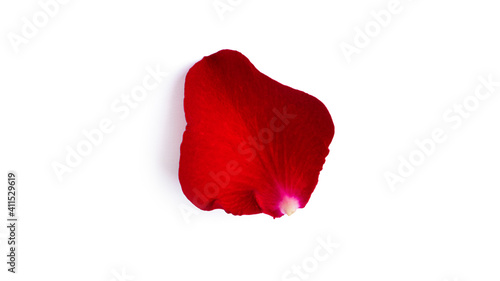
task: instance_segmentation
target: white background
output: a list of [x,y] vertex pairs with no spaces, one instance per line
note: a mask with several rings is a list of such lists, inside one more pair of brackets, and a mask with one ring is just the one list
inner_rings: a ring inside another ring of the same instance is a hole
[[[0,228],[1,280],[302,280],[296,275],[286,273],[295,265],[309,269],[308,280],[383,280],[387,281],[500,280],[500,206],[499,151],[500,90],[483,100],[456,130],[442,115],[473,94],[481,76],[500,81],[500,6],[494,1],[400,1],[401,10],[348,62],[340,47],[342,42],[353,45],[357,27],[362,29],[374,19],[371,12],[386,9],[389,1],[234,1],[235,7],[220,18],[211,1],[75,1],[63,5],[36,34],[16,49],[9,39],[14,33],[22,37],[23,16],[33,23],[33,16],[42,10],[37,1],[3,1],[0,5],[0,122],[1,126],[0,169],[2,175],[1,218],[6,217],[6,172],[15,169],[19,178],[18,275],[7,273],[5,261],[7,228]],[[238,50],[247,56],[259,70],[282,83],[315,95],[327,105],[336,126],[336,134],[316,189],[307,206],[291,216],[274,219],[266,215],[236,217],[220,211],[200,212],[183,196],[177,177],[179,147],[185,124],[182,106],[184,77],[190,66],[203,57],[225,48]],[[111,118],[114,128],[93,151],[59,181],[51,165],[55,162],[65,164],[66,146],[74,148],[85,138],[81,131],[95,129],[104,118]],[[390,188],[383,174],[397,171],[400,156],[407,159],[417,148],[414,141],[429,138],[436,127],[444,130],[447,137],[404,182]],[[112,102],[127,94],[148,75],[146,68],[158,66],[169,74],[125,119],[111,109]],[[341,245],[325,261],[311,261],[319,239],[329,239]]]

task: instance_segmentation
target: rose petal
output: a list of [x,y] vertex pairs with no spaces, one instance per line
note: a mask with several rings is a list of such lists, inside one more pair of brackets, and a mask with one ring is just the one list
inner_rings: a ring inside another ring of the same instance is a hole
[[181,147],[179,178],[184,194],[195,205],[203,210],[223,209],[227,212],[236,215],[243,215],[265,213],[274,217],[281,217],[285,213],[290,214],[306,205],[318,181],[318,177],[329,151],[328,147],[334,135],[334,127],[330,114],[322,102],[312,96],[279,83],[258,71],[247,58],[237,51],[222,50],[204,58],[193,66],[186,75],[184,107],[187,124]]

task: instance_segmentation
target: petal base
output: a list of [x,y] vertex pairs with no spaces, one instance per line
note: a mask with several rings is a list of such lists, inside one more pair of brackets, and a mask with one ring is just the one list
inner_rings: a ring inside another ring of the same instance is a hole
[[297,209],[299,207],[299,203],[297,199],[292,197],[286,196],[284,196],[279,206],[282,213],[282,214],[286,214],[289,216],[293,214]]

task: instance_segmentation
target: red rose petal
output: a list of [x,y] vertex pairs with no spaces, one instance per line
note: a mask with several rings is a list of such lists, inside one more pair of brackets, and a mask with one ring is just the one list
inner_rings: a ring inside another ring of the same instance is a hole
[[179,178],[184,193],[191,202],[203,210],[223,209],[227,212],[236,215],[243,215],[265,213],[274,217],[279,217],[286,213],[290,215],[298,208],[304,208],[318,182],[318,177],[329,151],[328,147],[334,135],[334,126],[328,110],[318,99],[303,92],[278,83],[257,70],[246,57],[237,51],[222,50],[204,58],[193,66],[186,75],[184,107],[187,124],[181,147]]

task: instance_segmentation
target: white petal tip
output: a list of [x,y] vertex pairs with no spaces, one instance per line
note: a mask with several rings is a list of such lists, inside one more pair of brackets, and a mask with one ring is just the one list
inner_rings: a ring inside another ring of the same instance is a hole
[[280,204],[280,209],[283,214],[287,214],[289,216],[293,214],[298,208],[299,207],[299,203],[297,199],[293,198],[294,197],[285,196],[282,200]]

